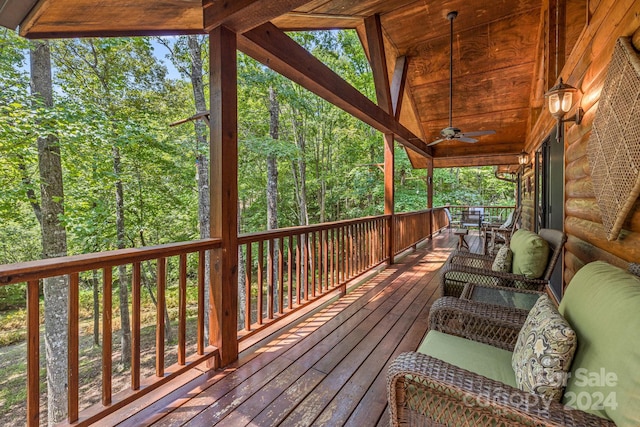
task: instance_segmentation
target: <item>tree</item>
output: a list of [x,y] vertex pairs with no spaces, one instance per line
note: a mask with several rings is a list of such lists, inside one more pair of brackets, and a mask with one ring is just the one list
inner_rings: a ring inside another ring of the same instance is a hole
[[[67,275],[44,279],[45,313],[45,339],[47,371],[48,421],[50,425],[63,421],[67,413],[67,396],[66,392],[67,374],[67,324],[68,284]],[[60,219],[64,214],[64,197],[60,148],[56,137],[50,134],[38,137],[38,158],[41,193],[41,204],[38,210],[34,209],[37,217],[40,212],[42,235],[43,258],[61,257],[67,255],[66,230]],[[50,50],[47,42],[34,42],[30,53],[31,65],[32,91],[34,97],[45,108],[53,108],[53,91],[52,84]]]
[[[276,154],[271,150],[267,156],[267,184],[266,188],[267,208],[267,230],[273,230],[278,228],[278,163]],[[279,139],[279,108],[276,91],[271,85],[268,90],[269,96],[269,108],[270,118],[269,133],[271,138],[275,141]],[[278,247],[279,239],[273,241],[274,248],[273,249],[274,258],[272,272],[275,281],[277,284],[278,272]],[[278,286],[273,286],[274,292],[271,296],[274,300],[273,309],[278,310]]]

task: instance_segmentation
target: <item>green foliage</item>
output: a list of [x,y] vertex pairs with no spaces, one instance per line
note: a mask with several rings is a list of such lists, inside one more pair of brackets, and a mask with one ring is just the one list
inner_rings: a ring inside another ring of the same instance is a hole
[[[0,178],[0,264],[40,258],[39,225],[32,210],[39,197],[36,137],[50,133],[57,134],[62,153],[66,210],[62,219],[67,227],[69,254],[109,250],[116,247],[114,182],[122,181],[124,189],[127,246],[151,245],[198,238],[196,156],[208,154],[207,147],[197,146],[193,124],[169,128],[168,124],[192,115],[195,110],[192,89],[188,80],[190,62],[187,38],[123,38],[67,40],[52,42],[55,90],[55,108],[46,110],[31,99],[25,58],[29,44],[9,30],[0,31]],[[305,162],[308,212],[311,223],[382,214],[384,199],[383,174],[379,167],[383,162],[383,135],[337,108],[239,52],[238,56],[239,142],[239,192],[241,207],[241,232],[266,230],[266,158],[274,154],[278,160],[278,214],[280,227],[302,224],[298,207],[299,163]],[[356,31],[292,33],[292,37],[373,101],[375,92],[370,68]],[[492,168],[435,170],[434,177],[434,204],[513,204],[513,185],[492,179]],[[413,169],[403,149],[396,147],[396,212],[426,208],[426,171]],[[172,53],[172,60],[185,79],[168,79],[166,70],[153,51],[153,43],[163,43]],[[275,91],[279,105],[279,137],[276,141],[269,136],[269,88]],[[114,147],[121,152],[121,173],[116,177],[113,166]],[[207,73],[206,39],[202,38],[203,64]]]

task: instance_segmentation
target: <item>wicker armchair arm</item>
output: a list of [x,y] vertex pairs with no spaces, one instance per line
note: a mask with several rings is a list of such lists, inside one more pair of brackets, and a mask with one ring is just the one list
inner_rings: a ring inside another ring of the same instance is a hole
[[450,263],[485,269],[491,269],[494,259],[494,257],[490,255],[483,255],[466,251],[461,251],[457,250],[452,252],[447,261],[447,263]]
[[551,402],[501,383],[462,369],[441,360],[417,352],[401,353],[390,365],[387,374],[387,392],[392,426],[407,425],[437,425],[460,426],[490,425],[527,426],[616,426],[612,422],[588,413],[566,407],[557,402]]
[[440,283],[443,295],[447,295],[459,297],[466,283],[471,282],[488,285],[495,285],[510,288],[518,288],[539,291],[543,291],[548,284],[548,280],[538,279],[528,279],[524,276],[511,273],[494,271],[490,269],[475,268],[467,265],[452,263],[445,263],[441,269],[440,278]]
[[517,341],[518,335],[527,317],[528,313],[524,310],[482,303],[450,297],[441,297],[432,305],[429,315],[429,329],[458,336],[504,349],[512,351]]

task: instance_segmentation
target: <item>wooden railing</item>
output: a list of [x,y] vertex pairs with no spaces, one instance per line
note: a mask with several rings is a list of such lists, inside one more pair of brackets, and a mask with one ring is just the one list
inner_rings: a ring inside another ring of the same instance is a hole
[[276,319],[280,318],[310,303],[329,292],[337,289],[343,294],[347,282],[387,260],[385,231],[389,216],[378,216],[303,227],[295,227],[239,236],[239,260],[244,266],[244,284],[241,290],[244,294],[244,306],[238,307],[243,321],[239,322],[240,339],[245,338]]
[[404,250],[414,246],[422,240],[431,236],[435,233],[448,226],[449,222],[443,207],[430,209],[415,212],[394,214],[394,242],[393,253],[398,254]]
[[[48,259],[17,264],[0,266],[0,286],[27,282],[27,425],[39,425],[40,377],[39,353],[40,341],[39,285],[41,279],[68,275],[69,290],[68,349],[68,422],[86,425],[96,421],[147,393],[216,354],[217,349],[206,345],[204,337],[204,315],[205,253],[220,245],[219,239],[206,239],[198,241],[135,249],[125,249],[108,252]],[[79,337],[79,286],[82,273],[102,270],[102,357],[101,361],[102,405],[95,405],[80,414],[79,409]],[[131,272],[131,380],[129,389],[113,395],[112,388],[113,349],[112,344],[112,301],[113,267],[128,266]],[[141,263],[155,259],[156,268],[157,292],[155,356],[155,375],[141,380]],[[177,364],[165,368],[165,293],[169,260],[177,267],[177,278],[179,293]],[[197,332],[195,353],[187,357],[186,333],[187,309],[187,283],[189,277],[197,277]],[[187,262],[189,254],[192,258],[190,269]]]
[[[204,311],[205,259],[207,252],[220,247],[220,239],[205,239],[198,241],[57,258],[0,266],[0,286],[27,283],[27,425],[38,425],[40,408],[40,311],[39,290],[40,280],[60,276],[67,276],[69,287],[68,379],[68,424],[88,425],[125,406],[200,363],[217,355],[218,349],[205,343]],[[389,250],[395,255],[449,224],[443,208],[404,214],[384,215],[238,236],[240,265],[244,267],[244,273],[239,281],[245,302],[239,309],[238,339],[243,340],[267,325],[292,313],[331,292],[345,293],[348,282],[389,260]],[[101,402],[82,410],[79,400],[80,338],[80,285],[88,277],[102,276]],[[131,302],[131,354],[130,387],[114,394],[112,389],[113,347],[113,267],[127,267]],[[149,268],[154,266],[157,298],[155,312],[155,373],[142,379],[141,366],[141,285]],[[178,287],[178,345],[168,348],[165,343],[165,291],[170,284]],[[192,312],[197,305],[195,344],[187,346],[187,291],[189,284],[197,287],[197,301],[189,303]],[[165,367],[165,356],[171,353],[178,363]],[[393,224],[394,245],[389,248],[389,231]]]

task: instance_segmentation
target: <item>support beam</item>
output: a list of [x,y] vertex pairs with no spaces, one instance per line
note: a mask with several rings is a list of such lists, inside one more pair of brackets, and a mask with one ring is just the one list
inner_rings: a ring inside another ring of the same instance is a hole
[[204,14],[204,28],[207,32],[219,26],[224,26],[238,34],[242,33],[270,21],[295,9],[309,2],[311,0],[281,0],[277,1],[269,0],[203,0]]
[[394,185],[394,141],[393,134],[385,134],[384,139],[384,192],[385,200],[384,211],[385,215],[391,215],[390,219],[387,223],[387,248],[388,264],[394,264],[394,251],[395,247],[394,242],[395,238],[394,215],[395,208],[394,203],[395,190]]
[[432,149],[423,141],[400,123],[392,116],[385,112],[339,76],[272,24],[265,24],[243,34],[237,42],[240,50],[279,73],[380,131],[384,133],[393,133],[399,142],[410,149],[426,157],[432,157]]
[[219,349],[219,364],[224,367],[238,358],[237,330],[237,308],[238,304],[237,285],[238,281],[237,272],[238,262],[237,221],[238,203],[237,176],[238,153],[237,142],[237,45],[236,34],[224,27],[217,27],[209,33],[210,49],[210,196],[211,203],[210,236],[221,239],[221,246],[212,253],[210,313],[210,343]]
[[408,69],[408,61],[406,56],[399,56],[396,60],[393,77],[392,76],[391,88],[392,110],[394,114],[395,118],[399,120],[402,108],[403,98]]
[[427,208],[432,210],[433,206],[433,161],[434,160],[430,159],[426,161],[428,162],[427,171],[427,176],[426,180],[427,188]]
[[[427,159],[427,175],[426,179],[427,193],[427,209],[433,209],[433,159]],[[434,215],[432,210],[430,215],[429,230],[429,236],[432,237],[434,230],[433,223],[434,225]]]
[[393,107],[392,103],[390,85],[386,60],[380,15],[376,14],[365,19],[365,28],[369,51],[369,60],[372,70],[378,106],[388,114],[393,114]]

